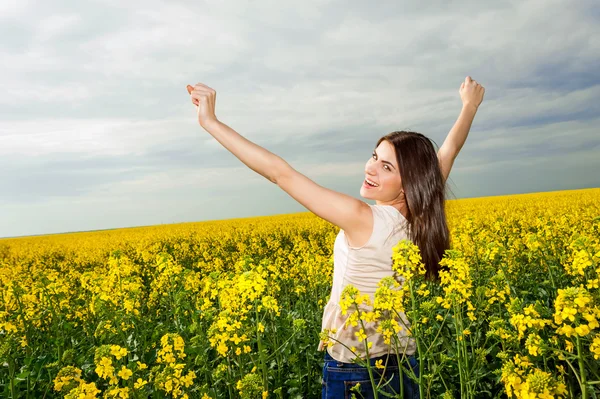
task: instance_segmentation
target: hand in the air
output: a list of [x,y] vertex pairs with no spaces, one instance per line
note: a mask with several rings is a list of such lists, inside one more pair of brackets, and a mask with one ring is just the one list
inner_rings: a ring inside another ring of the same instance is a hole
[[463,104],[464,105],[473,105],[477,109],[483,100],[485,88],[478,83],[469,76],[467,76],[464,81],[461,85],[459,91]]
[[201,83],[199,83],[194,86],[187,85],[187,90],[190,95],[193,104],[196,105],[198,121],[201,126],[205,127],[212,122],[217,121],[215,114],[216,91],[213,89]]

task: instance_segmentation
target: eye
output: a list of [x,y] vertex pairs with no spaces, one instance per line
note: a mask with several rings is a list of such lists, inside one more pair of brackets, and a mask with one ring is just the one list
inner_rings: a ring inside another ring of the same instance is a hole
[[[383,166],[385,167],[383,168],[386,168],[386,170],[391,171],[391,169],[387,164]],[[372,157],[375,157],[376,156],[375,152],[373,152],[372,155]]]

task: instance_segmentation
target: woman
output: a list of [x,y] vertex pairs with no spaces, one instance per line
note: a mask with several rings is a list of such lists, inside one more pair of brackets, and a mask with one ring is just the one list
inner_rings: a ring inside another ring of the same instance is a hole
[[[357,327],[344,328],[345,318],[339,305],[340,294],[345,286],[351,284],[360,290],[361,294],[374,293],[381,278],[393,275],[391,255],[393,246],[406,237],[419,247],[427,272],[427,278],[434,280],[438,277],[439,261],[449,245],[449,236],[444,209],[445,183],[454,161],[465,141],[477,110],[483,99],[485,89],[467,75],[459,90],[463,105],[459,117],[437,153],[429,139],[417,132],[393,132],[379,139],[375,150],[365,166],[365,178],[359,192],[363,198],[375,200],[374,206],[350,196],[322,187],[294,169],[282,158],[251,142],[217,119],[215,112],[216,91],[204,84],[188,85],[187,89],[196,108],[199,124],[227,149],[250,168],[276,184],[310,211],[340,228],[334,247],[334,272],[331,296],[324,310],[322,329],[328,333],[327,345],[322,339],[317,350],[326,350],[323,371],[322,398],[350,398],[352,386],[360,383],[360,391],[366,399],[374,396],[367,368],[353,363],[355,356],[366,360],[366,352],[356,336]],[[399,370],[395,353],[371,324],[365,332],[372,345],[369,351],[369,361],[372,366],[380,359],[386,367],[382,377],[391,383],[384,388],[388,392],[400,393]],[[403,330],[397,334],[407,360],[404,369],[411,367],[415,375],[420,375],[414,355],[415,349],[414,341]],[[419,386],[403,372],[402,390],[405,398],[419,398]],[[409,327],[408,319],[403,322]]]

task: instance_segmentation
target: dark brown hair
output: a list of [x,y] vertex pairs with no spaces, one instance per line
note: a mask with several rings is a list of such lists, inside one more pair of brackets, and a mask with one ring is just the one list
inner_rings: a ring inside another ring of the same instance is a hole
[[450,240],[445,211],[446,187],[440,167],[436,151],[430,139],[420,133],[407,131],[394,131],[379,139],[376,148],[384,139],[394,146],[401,179],[408,210],[407,219],[409,226],[409,239],[419,248],[426,271],[426,278],[433,281],[438,281],[440,267],[439,262],[444,254],[445,250],[450,248]]

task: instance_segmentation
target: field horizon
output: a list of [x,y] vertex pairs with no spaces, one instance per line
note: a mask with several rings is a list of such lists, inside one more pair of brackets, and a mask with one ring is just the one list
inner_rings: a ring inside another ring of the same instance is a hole
[[[154,224],[148,225],[140,225],[99,229],[84,230],[37,234],[14,236],[10,236],[0,237],[0,240],[50,236],[83,233],[104,232],[125,229],[150,228],[160,226],[169,226],[189,224],[215,222],[222,221],[230,222],[236,220],[245,220],[249,219],[274,217],[297,214],[310,213],[310,211],[304,212],[297,212],[268,215],[262,215],[243,217],[224,219],[211,219],[196,221]],[[571,192],[593,190],[600,188],[600,187],[591,187],[587,188],[561,190],[534,192],[508,194],[476,197],[465,197],[445,200],[448,202],[466,200],[483,200],[491,198],[526,196],[544,194],[566,193]]]

